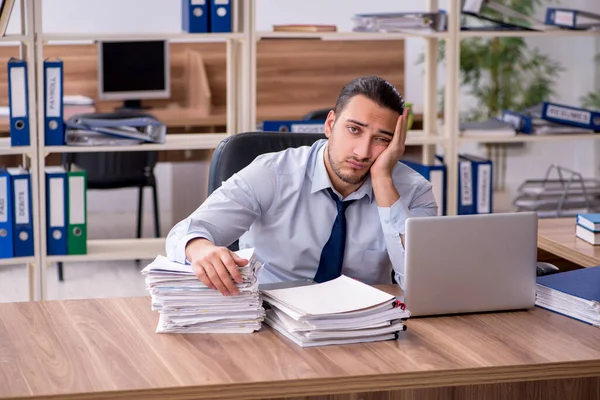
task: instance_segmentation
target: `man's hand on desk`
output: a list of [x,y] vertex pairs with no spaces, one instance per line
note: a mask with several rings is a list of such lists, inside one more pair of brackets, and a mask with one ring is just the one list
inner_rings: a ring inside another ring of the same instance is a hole
[[235,254],[225,247],[220,247],[203,238],[197,238],[189,241],[186,246],[186,258],[190,263],[195,274],[207,287],[218,290],[224,295],[238,295],[239,291],[235,283],[240,283],[242,279],[237,266],[245,266],[249,261],[239,257]]

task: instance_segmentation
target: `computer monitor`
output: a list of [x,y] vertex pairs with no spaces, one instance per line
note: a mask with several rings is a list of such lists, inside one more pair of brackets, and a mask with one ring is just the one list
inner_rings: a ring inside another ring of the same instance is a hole
[[98,74],[99,100],[123,100],[125,109],[135,109],[142,108],[141,99],[161,99],[170,97],[170,78],[169,45],[168,41],[162,40],[138,40],[134,41],[99,41],[98,46]]

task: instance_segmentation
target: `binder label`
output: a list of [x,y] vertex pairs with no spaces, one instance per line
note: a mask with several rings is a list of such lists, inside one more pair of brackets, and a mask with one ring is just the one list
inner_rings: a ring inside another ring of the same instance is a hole
[[62,98],[62,94],[60,92],[60,68],[56,67],[51,68],[47,68],[46,72],[47,76],[46,83],[46,91],[47,95],[46,102],[46,115],[49,117],[61,117],[60,108]]
[[471,161],[466,162],[460,162],[460,167],[461,189],[461,203],[463,206],[472,205],[473,203],[473,196],[471,184],[472,174]]
[[8,198],[7,200],[8,192],[8,178],[4,176],[0,178],[0,223],[4,222],[8,222]]
[[521,120],[518,116],[506,113],[505,113],[502,118],[504,122],[506,122],[510,124],[516,129],[520,129],[521,127]]
[[291,132],[296,133],[323,133],[324,131],[324,124],[292,124],[291,127]]
[[191,0],[191,4],[192,6],[201,5],[205,5],[206,3],[206,1],[204,0]]
[[591,113],[587,111],[579,110],[553,105],[548,105],[547,110],[547,116],[558,119],[568,121],[584,124],[590,124],[591,120]]
[[12,117],[27,117],[26,106],[26,93],[25,72],[25,67],[14,67],[10,69],[10,82],[11,88],[10,111]]
[[229,0],[214,0],[214,4],[217,5],[227,5],[229,4]]
[[69,183],[69,224],[85,224],[85,179],[81,176],[75,176],[70,178]]
[[64,192],[64,178],[49,178],[49,196],[47,201],[50,201],[50,221],[49,223],[50,227],[64,227],[65,221]]
[[571,11],[560,11],[556,10],[554,16],[554,22],[557,24],[561,25],[574,26],[574,13]]
[[19,179],[14,181],[15,199],[15,220],[16,224],[29,224],[29,204],[28,185],[28,181],[24,179]]
[[478,199],[477,206],[478,213],[491,213],[490,206],[491,176],[491,164],[483,164],[478,166],[477,199]]

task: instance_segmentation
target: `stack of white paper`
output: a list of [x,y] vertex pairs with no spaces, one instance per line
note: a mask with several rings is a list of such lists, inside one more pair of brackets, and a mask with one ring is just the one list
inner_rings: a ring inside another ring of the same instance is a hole
[[161,255],[157,256],[154,261],[141,271],[145,275],[146,287],[152,297],[152,308],[160,313],[159,321],[156,332],[161,333],[250,333],[260,329],[265,313],[259,293],[257,276],[261,265],[255,258],[253,249],[244,249],[235,253],[241,257],[250,260],[245,267],[238,267],[243,281],[236,285],[239,290],[239,295],[225,296],[215,289],[210,289],[196,277],[190,265],[176,263]]
[[343,275],[338,278],[324,283],[283,289],[261,290],[261,295],[267,308],[265,322],[273,328],[297,344],[303,347],[378,341],[398,338],[398,333],[406,329],[405,321],[410,317],[410,312],[393,295]]

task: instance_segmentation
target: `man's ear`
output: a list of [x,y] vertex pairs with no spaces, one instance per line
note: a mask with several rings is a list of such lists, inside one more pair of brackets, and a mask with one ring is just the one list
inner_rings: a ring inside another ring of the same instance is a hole
[[329,138],[333,129],[333,127],[335,120],[336,116],[334,110],[330,110],[328,114],[325,123],[324,129],[326,137]]

